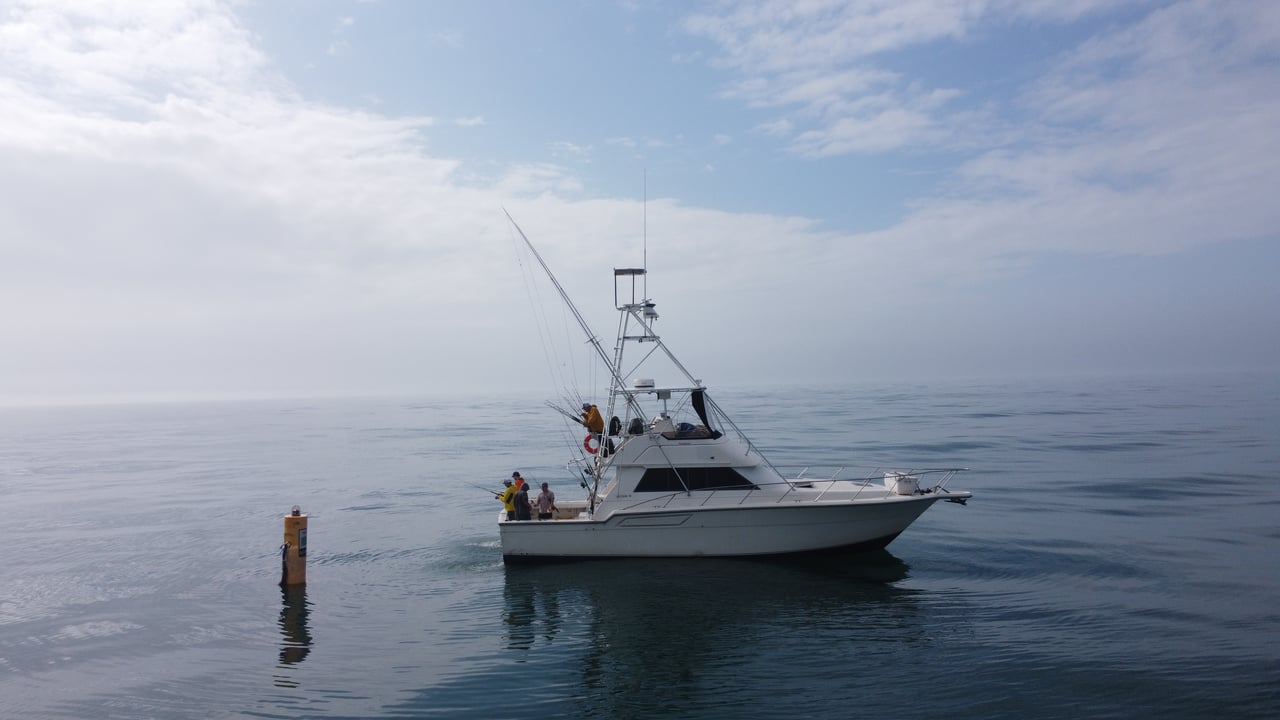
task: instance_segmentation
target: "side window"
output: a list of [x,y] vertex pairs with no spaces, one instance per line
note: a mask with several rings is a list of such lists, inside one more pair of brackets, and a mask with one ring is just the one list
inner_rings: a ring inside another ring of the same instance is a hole
[[[634,492],[683,492],[687,483],[689,490],[710,490],[733,489],[749,490],[757,488],[754,484],[731,468],[717,467],[704,468],[695,467],[691,468],[652,468],[646,471]],[[684,484],[680,483],[683,477]]]

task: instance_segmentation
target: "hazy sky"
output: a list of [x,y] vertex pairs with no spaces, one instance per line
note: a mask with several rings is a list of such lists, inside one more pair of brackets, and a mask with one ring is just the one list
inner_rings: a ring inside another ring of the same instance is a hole
[[0,403],[91,398],[470,392],[547,386],[548,369],[506,208],[540,248],[597,331],[609,339],[614,329],[612,267],[647,262],[664,338],[709,385],[1020,376],[1072,372],[1280,368],[1280,1],[900,0],[761,2],[122,2],[0,2]]

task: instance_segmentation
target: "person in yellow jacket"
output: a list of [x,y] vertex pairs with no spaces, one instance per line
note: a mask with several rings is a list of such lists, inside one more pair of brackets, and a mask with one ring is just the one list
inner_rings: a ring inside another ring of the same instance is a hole
[[598,434],[603,433],[605,425],[599,410],[596,405],[586,402],[582,403],[582,423],[590,432]]
[[503,483],[505,487],[503,492],[494,497],[502,501],[507,514],[507,520],[515,520],[515,496],[517,489],[512,483],[511,479],[504,479]]

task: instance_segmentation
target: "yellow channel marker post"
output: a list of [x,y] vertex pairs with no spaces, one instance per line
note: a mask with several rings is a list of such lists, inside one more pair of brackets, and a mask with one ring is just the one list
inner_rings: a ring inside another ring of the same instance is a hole
[[295,505],[289,515],[285,516],[282,552],[282,574],[281,585],[299,585],[306,583],[307,516],[301,513],[299,507]]

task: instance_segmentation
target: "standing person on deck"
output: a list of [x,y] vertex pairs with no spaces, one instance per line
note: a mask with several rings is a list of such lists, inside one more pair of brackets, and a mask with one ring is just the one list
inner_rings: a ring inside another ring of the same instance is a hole
[[554,492],[550,491],[548,483],[544,482],[541,485],[541,492],[534,501],[538,511],[537,520],[548,520],[553,518],[553,511],[558,509],[555,504],[555,497]]
[[605,425],[597,406],[585,401],[582,405],[582,424],[591,432],[597,434],[603,433]]
[[507,520],[514,520],[516,515],[515,510],[515,495],[517,490],[510,479],[504,479],[503,483],[505,487],[503,492],[495,497],[502,501],[507,514]]
[[520,484],[513,498],[515,516],[515,520],[520,521],[526,521],[531,519],[531,505],[528,494],[528,483]]
[[512,473],[512,479],[517,489],[521,486],[525,484],[525,481],[519,472],[516,471]]

